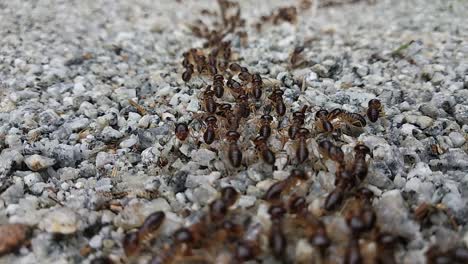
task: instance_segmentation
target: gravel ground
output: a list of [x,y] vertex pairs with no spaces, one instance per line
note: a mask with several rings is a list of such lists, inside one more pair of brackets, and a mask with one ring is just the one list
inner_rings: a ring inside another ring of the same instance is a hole
[[[211,16],[199,14],[202,9],[218,10],[212,1],[179,1],[165,0],[105,1],[25,1],[16,0],[0,2],[0,238],[0,263],[88,263],[100,256],[108,256],[115,262],[144,262],[160,251],[160,244],[168,240],[174,230],[194,220],[186,215],[206,211],[206,205],[217,198],[222,187],[232,186],[241,194],[233,209],[237,215],[250,216],[264,227],[271,224],[262,195],[275,182],[285,179],[296,164],[293,149],[297,142],[288,141],[282,151],[278,135],[270,143],[276,154],[275,170],[258,158],[250,138],[254,136],[261,113],[257,111],[245,125],[241,143],[247,167],[232,169],[226,156],[227,141],[220,139],[210,146],[201,143],[203,130],[200,88],[206,87],[207,80],[196,75],[187,84],[181,79],[183,51],[203,45],[203,40],[191,34],[189,25],[199,18],[210,20]],[[265,24],[258,33],[253,24],[280,6],[291,5],[290,1],[247,1],[241,1],[242,17],[246,19],[247,43],[231,35],[233,58],[252,72],[260,72],[266,85],[276,82],[283,91],[287,111],[285,120],[275,117],[274,128],[280,123],[287,124],[292,113],[309,104],[305,127],[312,129],[314,114],[320,108],[331,109],[340,108],[353,112],[364,113],[369,99],[378,98],[384,106],[385,115],[353,136],[343,135],[340,140],[344,153],[349,156],[358,140],[368,146],[374,154],[368,160],[370,173],[362,184],[376,194],[373,202],[380,229],[402,238],[395,252],[397,263],[426,263],[425,254],[431,245],[439,245],[441,251],[468,245],[468,64],[468,2],[460,0],[442,1],[379,1],[322,1],[299,13],[297,23]],[[334,162],[326,161],[322,170],[313,169],[319,157],[316,138],[309,138],[310,161],[299,167],[307,171],[310,178],[294,191],[306,197],[311,212],[319,211],[327,194],[334,189]],[[164,210],[165,218],[157,244],[136,258],[126,259],[122,245],[124,235],[140,226],[149,214]],[[339,213],[322,216],[334,244],[349,235],[348,227]],[[289,240],[287,263],[316,254],[305,239]],[[287,59],[297,45],[304,45],[303,66],[292,69]],[[183,143],[174,136],[174,127],[177,122],[190,122],[191,135]],[[434,205],[434,213],[421,222],[414,218],[414,210],[423,203]],[[257,258],[257,262],[276,263],[267,250]],[[339,259],[330,257],[329,263],[342,263]]]

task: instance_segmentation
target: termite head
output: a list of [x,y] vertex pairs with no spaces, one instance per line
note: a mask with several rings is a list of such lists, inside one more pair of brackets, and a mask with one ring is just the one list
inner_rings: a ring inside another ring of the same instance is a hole
[[215,74],[217,75],[214,75],[213,80],[214,78],[214,81],[220,82],[224,81],[224,79],[223,75],[219,74]]
[[238,96],[238,100],[241,102],[247,102],[248,100],[248,95],[244,93],[243,93]]
[[273,117],[272,116],[268,114],[265,114],[261,116],[261,120],[268,124],[269,124],[273,121]]
[[303,170],[299,169],[293,169],[291,172],[289,177],[294,178],[301,180],[306,180],[308,179],[307,172],[306,174]]
[[215,91],[211,89],[211,85],[210,87],[209,85],[207,89],[203,94],[205,98],[213,97],[215,95]]
[[322,109],[318,111],[317,111],[315,115],[315,120],[323,119],[327,118],[328,114],[329,114],[327,110],[323,109]]
[[257,136],[254,140],[253,138],[253,143],[254,143],[256,147],[258,147],[266,143],[266,138],[263,136]]
[[269,208],[268,212],[270,215],[272,220],[278,220],[283,218],[283,217],[286,213],[287,212],[285,208],[281,205],[273,205]]
[[225,103],[223,103],[222,105],[221,103],[220,110],[225,111],[230,111],[232,108],[231,104]]
[[273,95],[277,98],[281,98],[279,97],[283,96],[284,92],[283,91],[279,89],[275,89],[273,92]]
[[376,99],[371,99],[368,103],[368,107],[371,108],[376,109],[380,109],[382,105],[381,104],[380,100]]
[[261,85],[262,83],[262,79],[259,73],[254,73],[252,79],[253,77],[253,82],[254,82]]
[[369,148],[363,144],[361,143],[357,144],[354,148],[354,149],[357,154],[362,154],[360,155],[365,156],[367,154],[371,155],[371,152]]
[[293,119],[304,120],[305,118],[305,113],[308,107],[306,104],[300,111],[297,111],[293,113]]
[[330,120],[332,120],[338,117],[345,112],[342,109],[336,108],[334,109],[328,114],[327,118]]
[[227,132],[226,135],[227,140],[233,142],[237,141],[240,137],[240,134],[236,131],[231,130]]
[[217,118],[214,116],[208,116],[205,120],[205,122],[209,125],[216,125],[217,121]]
[[309,130],[305,128],[301,128],[297,131],[296,138],[307,138],[305,137],[309,136]]

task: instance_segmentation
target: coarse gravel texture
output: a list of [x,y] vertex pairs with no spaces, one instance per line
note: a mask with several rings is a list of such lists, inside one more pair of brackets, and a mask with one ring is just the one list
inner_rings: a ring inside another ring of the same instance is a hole
[[[253,158],[247,170],[230,170],[224,153],[225,141],[219,141],[210,148],[199,143],[203,129],[195,113],[202,113],[199,89],[206,86],[205,81],[196,76],[187,84],[182,81],[182,53],[193,47],[200,47],[204,41],[191,34],[188,25],[203,16],[198,12],[205,8],[217,10],[212,1],[135,0],[31,1],[0,1],[0,224],[21,223],[32,227],[30,242],[14,252],[0,257],[0,263],[87,263],[99,256],[111,256],[115,260],[124,257],[121,240],[126,232],[141,225],[146,216],[160,210],[167,212],[162,234],[167,235],[187,221],[181,212],[198,210],[217,197],[220,187],[232,185],[243,194],[236,205],[248,214],[261,215],[262,195],[273,182],[284,178],[294,166],[281,163],[286,160],[277,155],[278,170],[274,172],[260,160]],[[317,5],[299,14],[297,24],[265,25],[259,34],[252,25],[277,7],[289,5],[291,1],[241,1],[242,15],[247,21],[248,43],[242,47],[238,38],[232,38],[234,57],[251,72],[257,72],[280,83],[288,110],[286,117],[306,104],[315,110],[339,108],[355,112],[364,112],[370,99],[379,98],[384,106],[385,116],[375,123],[369,123],[357,138],[345,136],[343,150],[348,154],[358,139],[374,152],[365,184],[378,196],[374,201],[380,227],[409,240],[397,253],[398,263],[425,263],[424,253],[434,243],[448,249],[461,243],[468,247],[468,26],[466,19],[468,2],[460,0],[345,1],[341,4]],[[309,172],[311,179],[305,193],[310,204],[320,205],[327,193],[333,189],[334,174],[323,171]],[[425,228],[412,217],[415,207],[424,202],[448,206],[459,226],[452,228],[442,212],[429,219],[431,226]],[[306,45],[303,55],[308,65],[293,70],[289,67],[288,56],[296,45]],[[174,138],[175,122],[190,122],[191,136],[183,143]],[[317,155],[315,140],[309,140],[312,155]],[[309,113],[305,127],[312,127],[313,113]],[[140,111],[129,103],[129,98],[145,109]],[[245,148],[254,149],[246,135]],[[251,128],[255,128],[258,116],[251,121]]]

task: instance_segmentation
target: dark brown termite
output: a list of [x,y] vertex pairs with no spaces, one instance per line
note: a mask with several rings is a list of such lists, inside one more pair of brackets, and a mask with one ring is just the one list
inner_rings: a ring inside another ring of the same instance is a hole
[[208,116],[205,120],[207,127],[203,135],[204,142],[209,145],[213,143],[216,137],[217,122],[217,118],[214,116]]
[[309,156],[309,151],[307,146],[306,139],[309,134],[309,130],[304,128],[300,128],[297,132],[296,137],[298,141],[297,143],[296,154],[297,159],[299,164],[300,164],[307,160]]
[[298,66],[300,61],[301,61],[301,53],[303,52],[304,48],[304,46],[299,46],[295,47],[290,57],[290,63],[293,68]]
[[282,95],[285,93],[283,91],[279,89],[275,89],[271,95],[270,94],[269,98],[274,104],[276,112],[278,115],[279,116],[284,116],[286,112],[286,107],[284,103]]
[[182,80],[185,82],[189,82],[191,78],[194,71],[193,66],[191,63],[182,74]]
[[216,112],[217,104],[213,97],[214,97],[215,92],[208,87],[206,91],[203,94],[203,99],[205,110],[206,111],[211,114],[213,114]]
[[250,111],[247,94],[240,94],[237,98],[237,109],[238,113],[241,117],[246,118],[250,115]]
[[259,131],[259,135],[267,139],[270,137],[271,133],[271,122],[273,121],[273,117],[272,116],[268,114],[265,114],[261,116],[261,126]]
[[215,96],[218,98],[222,98],[224,94],[224,78],[222,75],[218,74],[216,74],[213,78],[213,87],[215,92]]
[[325,200],[324,207],[327,211],[331,211],[336,209],[342,204],[344,196],[344,191],[342,187],[338,186],[333,190],[333,191],[329,193]]
[[252,93],[254,97],[257,101],[261,99],[262,95],[262,90],[263,82],[261,77],[260,74],[256,73],[257,74],[253,74],[252,79]]
[[365,159],[366,154],[370,154],[370,149],[366,146],[362,144],[357,144],[354,149],[355,151],[355,156],[353,166],[353,173],[355,177],[356,177],[361,181],[362,181],[366,178],[368,171],[368,166]]
[[305,118],[305,113],[308,107],[306,104],[300,111],[298,111],[294,112],[293,115],[292,123],[289,128],[288,131],[288,135],[291,140],[294,140],[298,130],[303,126]]
[[226,137],[229,143],[228,154],[228,158],[230,162],[233,167],[240,167],[240,166],[242,162],[242,152],[239,147],[237,142],[240,137],[240,134],[236,131],[228,131],[226,135]]
[[320,132],[324,132],[329,133],[334,131],[334,127],[332,123],[331,122],[332,119],[331,119],[327,110],[323,109],[322,109],[318,111],[315,116],[315,126]]
[[268,164],[273,165],[274,165],[275,161],[275,156],[273,152],[267,145],[266,138],[265,138],[262,136],[258,136],[258,137],[254,139],[254,143],[257,149],[259,150],[262,160]]
[[371,99],[368,103],[367,116],[370,121],[374,123],[374,121],[375,123],[378,119],[382,114],[382,105],[379,99]]
[[138,233],[138,237],[140,241],[144,241],[152,238],[153,237],[155,232],[159,229],[163,222],[165,218],[165,216],[164,212],[160,211],[159,211],[149,215],[145,220],[142,226],[139,228]]

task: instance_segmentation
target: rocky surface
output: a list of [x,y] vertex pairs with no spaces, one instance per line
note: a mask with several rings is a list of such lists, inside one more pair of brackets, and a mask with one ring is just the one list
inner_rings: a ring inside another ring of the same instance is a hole
[[[224,152],[226,141],[218,141],[209,148],[201,144],[203,127],[196,117],[202,112],[199,89],[207,85],[201,77],[195,77],[188,83],[182,82],[182,53],[193,47],[200,47],[204,42],[192,34],[188,26],[201,17],[200,10],[214,8],[209,1],[138,0],[134,1],[15,1],[0,3],[0,197],[0,225],[23,224],[31,227],[30,242],[0,257],[0,263],[88,263],[100,256],[111,256],[114,261],[125,259],[121,241],[125,233],[141,225],[146,217],[156,211],[166,211],[166,222],[162,228],[165,236],[191,220],[184,218],[184,211],[198,211],[218,196],[220,187],[232,186],[242,194],[236,206],[247,214],[266,215],[261,196],[271,184],[286,177],[294,166],[278,151],[275,172],[254,157],[246,170],[231,171]],[[404,237],[409,241],[397,250],[398,263],[425,263],[425,251],[435,243],[448,247],[468,243],[468,25],[466,21],[468,3],[464,1],[322,1],[299,13],[297,24],[265,25],[259,33],[253,25],[264,15],[291,1],[241,1],[242,15],[247,21],[248,42],[244,46],[239,38],[231,37],[234,57],[251,72],[259,72],[267,81],[279,83],[288,109],[287,117],[306,103],[315,110],[339,108],[355,112],[364,112],[370,99],[379,98],[384,106],[385,116],[375,123],[369,123],[357,138],[345,137],[342,149],[349,154],[357,140],[372,149],[373,158],[369,160],[369,174],[364,185],[377,195],[374,203],[381,228]],[[312,207],[321,204],[334,183],[333,173],[309,170],[311,181],[305,192]],[[446,210],[430,218],[430,229],[414,219],[413,212],[423,202],[443,205]],[[292,69],[287,61],[294,47],[304,45],[303,57],[306,66]],[[183,143],[175,138],[174,129],[176,122],[190,122],[191,135]],[[303,240],[297,242],[295,253],[299,259],[311,254],[311,247]],[[307,142],[311,151],[317,158],[316,142],[312,139]],[[456,228],[447,223],[446,211],[456,219]],[[309,113],[304,127],[312,127],[314,113]],[[329,171],[334,172],[333,164],[326,163]],[[245,149],[254,149],[247,139]],[[257,115],[249,129],[255,129]]]

